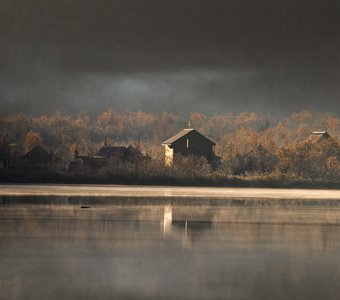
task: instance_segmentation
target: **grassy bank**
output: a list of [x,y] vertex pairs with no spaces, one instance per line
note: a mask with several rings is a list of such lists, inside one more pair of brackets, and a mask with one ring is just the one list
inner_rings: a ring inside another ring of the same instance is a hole
[[12,170],[2,169],[0,172],[0,183],[44,183],[77,184],[115,184],[148,185],[188,186],[205,186],[228,187],[252,187],[275,188],[304,188],[315,189],[319,188],[334,189],[339,189],[340,185],[339,181],[307,179],[295,176],[290,176],[282,174],[274,174],[251,176],[235,176],[216,174],[204,176],[183,177],[179,177],[172,175],[149,175],[137,176],[134,174],[107,174],[103,176],[71,174],[65,172],[55,171],[51,171],[33,170],[28,172],[27,170]]

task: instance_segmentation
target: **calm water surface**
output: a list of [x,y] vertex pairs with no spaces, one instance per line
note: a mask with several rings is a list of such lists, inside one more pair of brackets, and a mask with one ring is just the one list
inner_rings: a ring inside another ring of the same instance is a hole
[[83,198],[11,198],[1,197],[0,202],[0,299],[256,299],[340,299],[340,208],[336,205],[322,207],[318,205],[267,205],[260,203],[229,202],[222,205],[207,202],[194,205],[173,200],[159,201],[145,199],[141,201],[117,199],[109,201]]

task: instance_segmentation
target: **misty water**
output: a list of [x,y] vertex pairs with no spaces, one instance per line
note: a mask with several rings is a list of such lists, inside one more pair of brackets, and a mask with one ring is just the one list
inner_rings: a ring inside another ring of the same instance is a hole
[[202,199],[197,202],[188,199],[108,198],[82,197],[0,197],[0,299],[259,299],[340,299],[340,204],[336,201],[321,206],[319,202],[299,201],[251,201],[234,200],[222,201]]

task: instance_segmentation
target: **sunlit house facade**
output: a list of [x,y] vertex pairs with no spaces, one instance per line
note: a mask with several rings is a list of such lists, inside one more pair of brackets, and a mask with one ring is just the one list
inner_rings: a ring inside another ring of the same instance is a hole
[[211,140],[194,129],[184,129],[175,135],[164,141],[162,145],[165,149],[165,166],[172,166],[176,160],[176,156],[183,156],[204,157],[208,163],[215,165],[219,162],[220,158],[214,154],[213,148],[216,144]]

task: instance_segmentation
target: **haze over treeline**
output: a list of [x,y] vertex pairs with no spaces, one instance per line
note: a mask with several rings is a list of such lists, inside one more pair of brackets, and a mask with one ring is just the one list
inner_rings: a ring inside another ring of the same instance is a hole
[[58,111],[53,114],[34,116],[22,114],[17,114],[0,118],[0,136],[7,136],[8,141],[15,144],[17,148],[26,151],[33,146],[26,141],[28,133],[33,133],[36,138],[33,144],[37,142],[53,148],[58,152],[65,153],[77,146],[79,151],[91,156],[105,141],[113,145],[121,145],[138,142],[145,151],[150,144],[162,154],[161,142],[184,128],[193,128],[217,142],[217,149],[228,144],[239,148],[240,152],[247,152],[247,148],[262,144],[272,147],[279,147],[307,139],[312,131],[328,131],[334,139],[340,138],[340,119],[329,113],[312,113],[308,111],[304,111],[279,118],[269,115],[263,115],[252,112],[243,112],[239,114],[230,113],[209,115],[193,112],[184,117],[178,114],[167,113],[129,112],[125,113],[109,110],[93,116],[81,111],[74,117],[65,115]]
[[84,110],[95,115],[110,108],[114,110],[185,113],[200,111],[207,114],[233,112],[252,111],[260,113],[289,113],[306,109],[316,112],[340,112],[340,86],[338,82],[340,75],[340,2],[335,0],[231,0],[225,1],[207,0],[103,0],[99,1],[83,0],[3,0],[0,4],[0,89],[1,115],[8,115],[20,112],[37,115],[54,113],[57,109],[68,114]]

